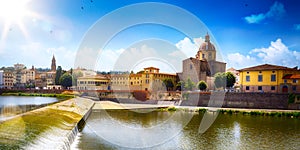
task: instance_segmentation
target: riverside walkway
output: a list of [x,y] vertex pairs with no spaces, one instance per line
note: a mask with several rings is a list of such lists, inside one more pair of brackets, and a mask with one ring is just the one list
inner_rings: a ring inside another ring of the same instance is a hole
[[250,112],[254,111],[261,112],[280,112],[284,113],[291,112],[300,112],[300,110],[289,110],[271,109],[256,109],[238,108],[231,108],[213,107],[208,107],[190,106],[177,106],[173,104],[168,104],[158,103],[157,105],[153,104],[131,104],[119,103],[108,101],[96,101],[94,106],[93,109],[93,110],[102,109],[141,109],[160,108],[175,107],[175,108],[192,110],[205,109],[209,110],[210,111],[224,110],[228,110],[244,112]]

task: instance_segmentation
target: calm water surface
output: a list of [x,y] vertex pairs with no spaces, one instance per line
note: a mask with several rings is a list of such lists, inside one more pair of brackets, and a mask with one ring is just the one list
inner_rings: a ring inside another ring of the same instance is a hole
[[[16,115],[35,109],[39,107],[43,104],[49,104],[58,101],[58,99],[51,97],[33,97],[27,96],[29,97],[17,96],[0,96],[0,121],[2,121],[10,118],[15,116]],[[30,107],[33,106],[34,104],[34,107]]]
[[[141,113],[127,110],[108,110],[104,111],[94,111],[89,118],[85,127],[82,132],[80,132],[72,146],[72,149],[132,149],[136,148],[141,149],[300,149],[300,120],[291,118],[279,117],[255,116],[233,115],[225,115],[219,114],[217,118],[210,128],[204,134],[199,134],[198,131],[203,114],[186,112],[175,113],[173,112],[160,112],[154,111]],[[190,118],[186,125],[184,118]]]
[[57,99],[52,97],[35,97],[27,96],[29,97],[23,96],[0,96],[0,106],[13,105],[39,105],[43,104],[52,103],[57,101]]

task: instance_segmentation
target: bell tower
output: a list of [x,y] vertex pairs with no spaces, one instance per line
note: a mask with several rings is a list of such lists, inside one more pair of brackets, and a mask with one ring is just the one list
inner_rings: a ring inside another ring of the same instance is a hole
[[51,71],[56,71],[56,60],[54,56],[53,54],[53,56],[51,66]]

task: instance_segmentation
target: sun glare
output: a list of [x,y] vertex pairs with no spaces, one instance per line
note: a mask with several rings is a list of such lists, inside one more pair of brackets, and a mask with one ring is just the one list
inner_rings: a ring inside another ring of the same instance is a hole
[[28,0],[0,0],[0,16],[1,18],[6,20],[7,21],[17,21],[17,22],[29,13],[26,7],[26,4],[30,1]]
[[4,23],[3,31],[1,37],[2,42],[6,36],[11,29],[11,25],[13,24],[17,24],[23,34],[27,39],[28,37],[28,35],[24,24],[22,21],[24,18],[29,16],[29,17],[34,15],[34,13],[33,13],[28,10],[27,5],[30,0],[0,0],[0,21]]

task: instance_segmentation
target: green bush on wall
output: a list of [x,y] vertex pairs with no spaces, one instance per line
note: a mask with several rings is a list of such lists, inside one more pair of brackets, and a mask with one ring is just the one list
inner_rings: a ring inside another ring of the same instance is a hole
[[296,95],[292,93],[290,93],[288,97],[288,103],[290,104],[295,102],[295,99]]

